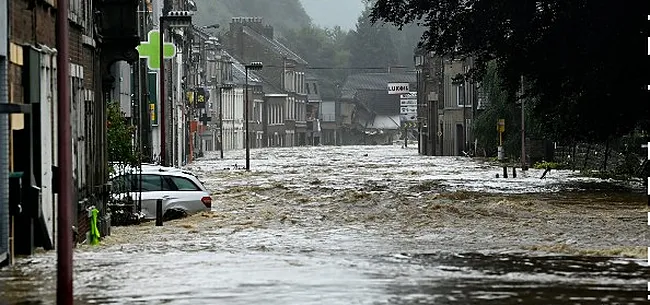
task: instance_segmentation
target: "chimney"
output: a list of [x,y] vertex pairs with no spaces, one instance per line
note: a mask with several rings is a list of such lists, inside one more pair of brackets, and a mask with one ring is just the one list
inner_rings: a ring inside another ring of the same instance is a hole
[[232,17],[231,22],[231,27],[236,26],[240,27],[243,26],[247,26],[251,28],[257,32],[269,38],[269,39],[273,39],[274,35],[274,30],[272,26],[263,24],[263,17]]
[[274,30],[273,26],[269,25],[268,25],[264,27],[264,30],[262,34],[266,36],[268,38],[272,40],[273,38],[274,40]]

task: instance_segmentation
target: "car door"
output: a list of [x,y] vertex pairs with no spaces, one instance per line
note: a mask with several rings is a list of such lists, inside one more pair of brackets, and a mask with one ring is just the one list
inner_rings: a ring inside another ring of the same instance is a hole
[[175,199],[172,192],[175,188],[170,184],[168,180],[164,179],[162,175],[158,174],[144,174],[140,175],[132,175],[131,183],[133,192],[131,192],[131,196],[136,204],[141,195],[141,211],[144,215],[146,219],[155,219],[156,215],[156,203],[158,199],[163,199],[163,214],[166,211],[170,201]]
[[[209,211],[210,207],[205,204],[205,197],[209,197],[209,194],[201,189],[194,181],[186,177],[174,175],[165,175],[164,177],[175,191],[170,192],[170,196],[176,199],[170,200],[168,208],[173,209],[181,210],[189,214],[191,214],[203,211]],[[211,205],[211,198],[210,203]]]

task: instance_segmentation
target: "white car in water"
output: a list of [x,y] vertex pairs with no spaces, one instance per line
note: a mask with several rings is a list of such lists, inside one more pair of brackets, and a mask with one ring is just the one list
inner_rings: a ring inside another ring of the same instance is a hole
[[137,205],[141,199],[141,212],[143,217],[148,220],[156,219],[156,201],[162,198],[163,214],[166,219],[175,218],[211,210],[212,200],[210,194],[200,180],[191,173],[176,168],[148,165],[143,165],[141,174],[139,170],[130,170],[113,176],[110,180],[114,199],[130,201]]

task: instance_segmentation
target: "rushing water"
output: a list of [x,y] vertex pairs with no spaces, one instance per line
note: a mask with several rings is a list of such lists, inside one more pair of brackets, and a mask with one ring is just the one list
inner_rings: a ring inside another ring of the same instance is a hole
[[[552,171],[545,180],[539,179],[543,171],[531,170],[509,179],[494,178],[502,169],[464,158],[422,157],[415,150],[391,146],[325,147],[253,150],[252,173],[231,169],[244,163],[242,152],[227,152],[225,161],[210,155],[190,166],[214,193],[214,211],[167,223],[161,228],[148,223],[140,226],[118,228],[98,247],[82,246],[75,251],[75,293],[78,304],[641,304],[647,302],[647,282],[650,278],[645,249],[649,244],[646,217],[645,196],[624,185],[576,177],[572,173]],[[19,260],[15,266],[0,270],[0,304],[53,304],[55,293],[55,252],[47,252]]]

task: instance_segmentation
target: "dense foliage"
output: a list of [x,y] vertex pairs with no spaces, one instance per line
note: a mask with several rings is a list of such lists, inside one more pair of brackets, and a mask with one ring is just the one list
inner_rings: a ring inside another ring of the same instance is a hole
[[573,139],[580,141],[603,141],[626,134],[638,127],[647,130],[648,111],[645,80],[642,72],[646,58],[645,35],[641,30],[646,20],[645,10],[639,8],[637,2],[618,3],[612,0],[555,0],[545,1],[507,0],[470,0],[466,1],[446,0],[427,1],[413,0],[375,0],[371,15],[372,20],[386,22],[399,26],[415,23],[428,28],[422,38],[422,45],[441,55],[453,57],[475,57],[477,66],[466,76],[478,80],[486,73],[489,62],[495,61],[498,75],[503,81],[503,87],[510,103],[515,103],[522,75],[525,80],[527,89],[524,98],[530,100],[533,113],[548,137],[558,140]]
[[114,101],[107,104],[107,133],[108,155],[108,161],[123,163],[134,165],[139,162],[137,155],[134,151],[133,143],[132,143],[134,127],[129,125],[120,108],[120,103]]
[[424,30],[416,25],[409,26],[401,30],[390,24],[374,24],[370,23],[371,2],[366,2],[366,9],[360,14],[355,30],[345,31],[338,27],[332,29],[322,28],[312,25],[288,32],[285,36],[284,42],[308,61],[314,73],[320,76],[324,90],[322,96],[327,99],[336,97],[337,92],[349,74],[365,72],[379,72],[386,71],[392,67],[413,67],[413,52]]
[[366,1],[366,7],[358,19],[356,29],[348,31],[340,28],[325,28],[314,25],[298,0],[203,0],[197,2],[198,11],[195,17],[195,24],[203,25],[221,24],[221,32],[227,31],[230,18],[234,16],[260,16],[264,18],[264,22],[274,26],[277,39],[284,43],[306,60],[313,69],[311,71],[320,77],[322,89],[320,94],[328,100],[336,97],[347,76],[351,73],[387,71],[390,66],[400,66],[413,67],[413,51],[424,30],[416,25],[407,26],[402,31],[392,25],[373,25],[370,21],[372,2]]

